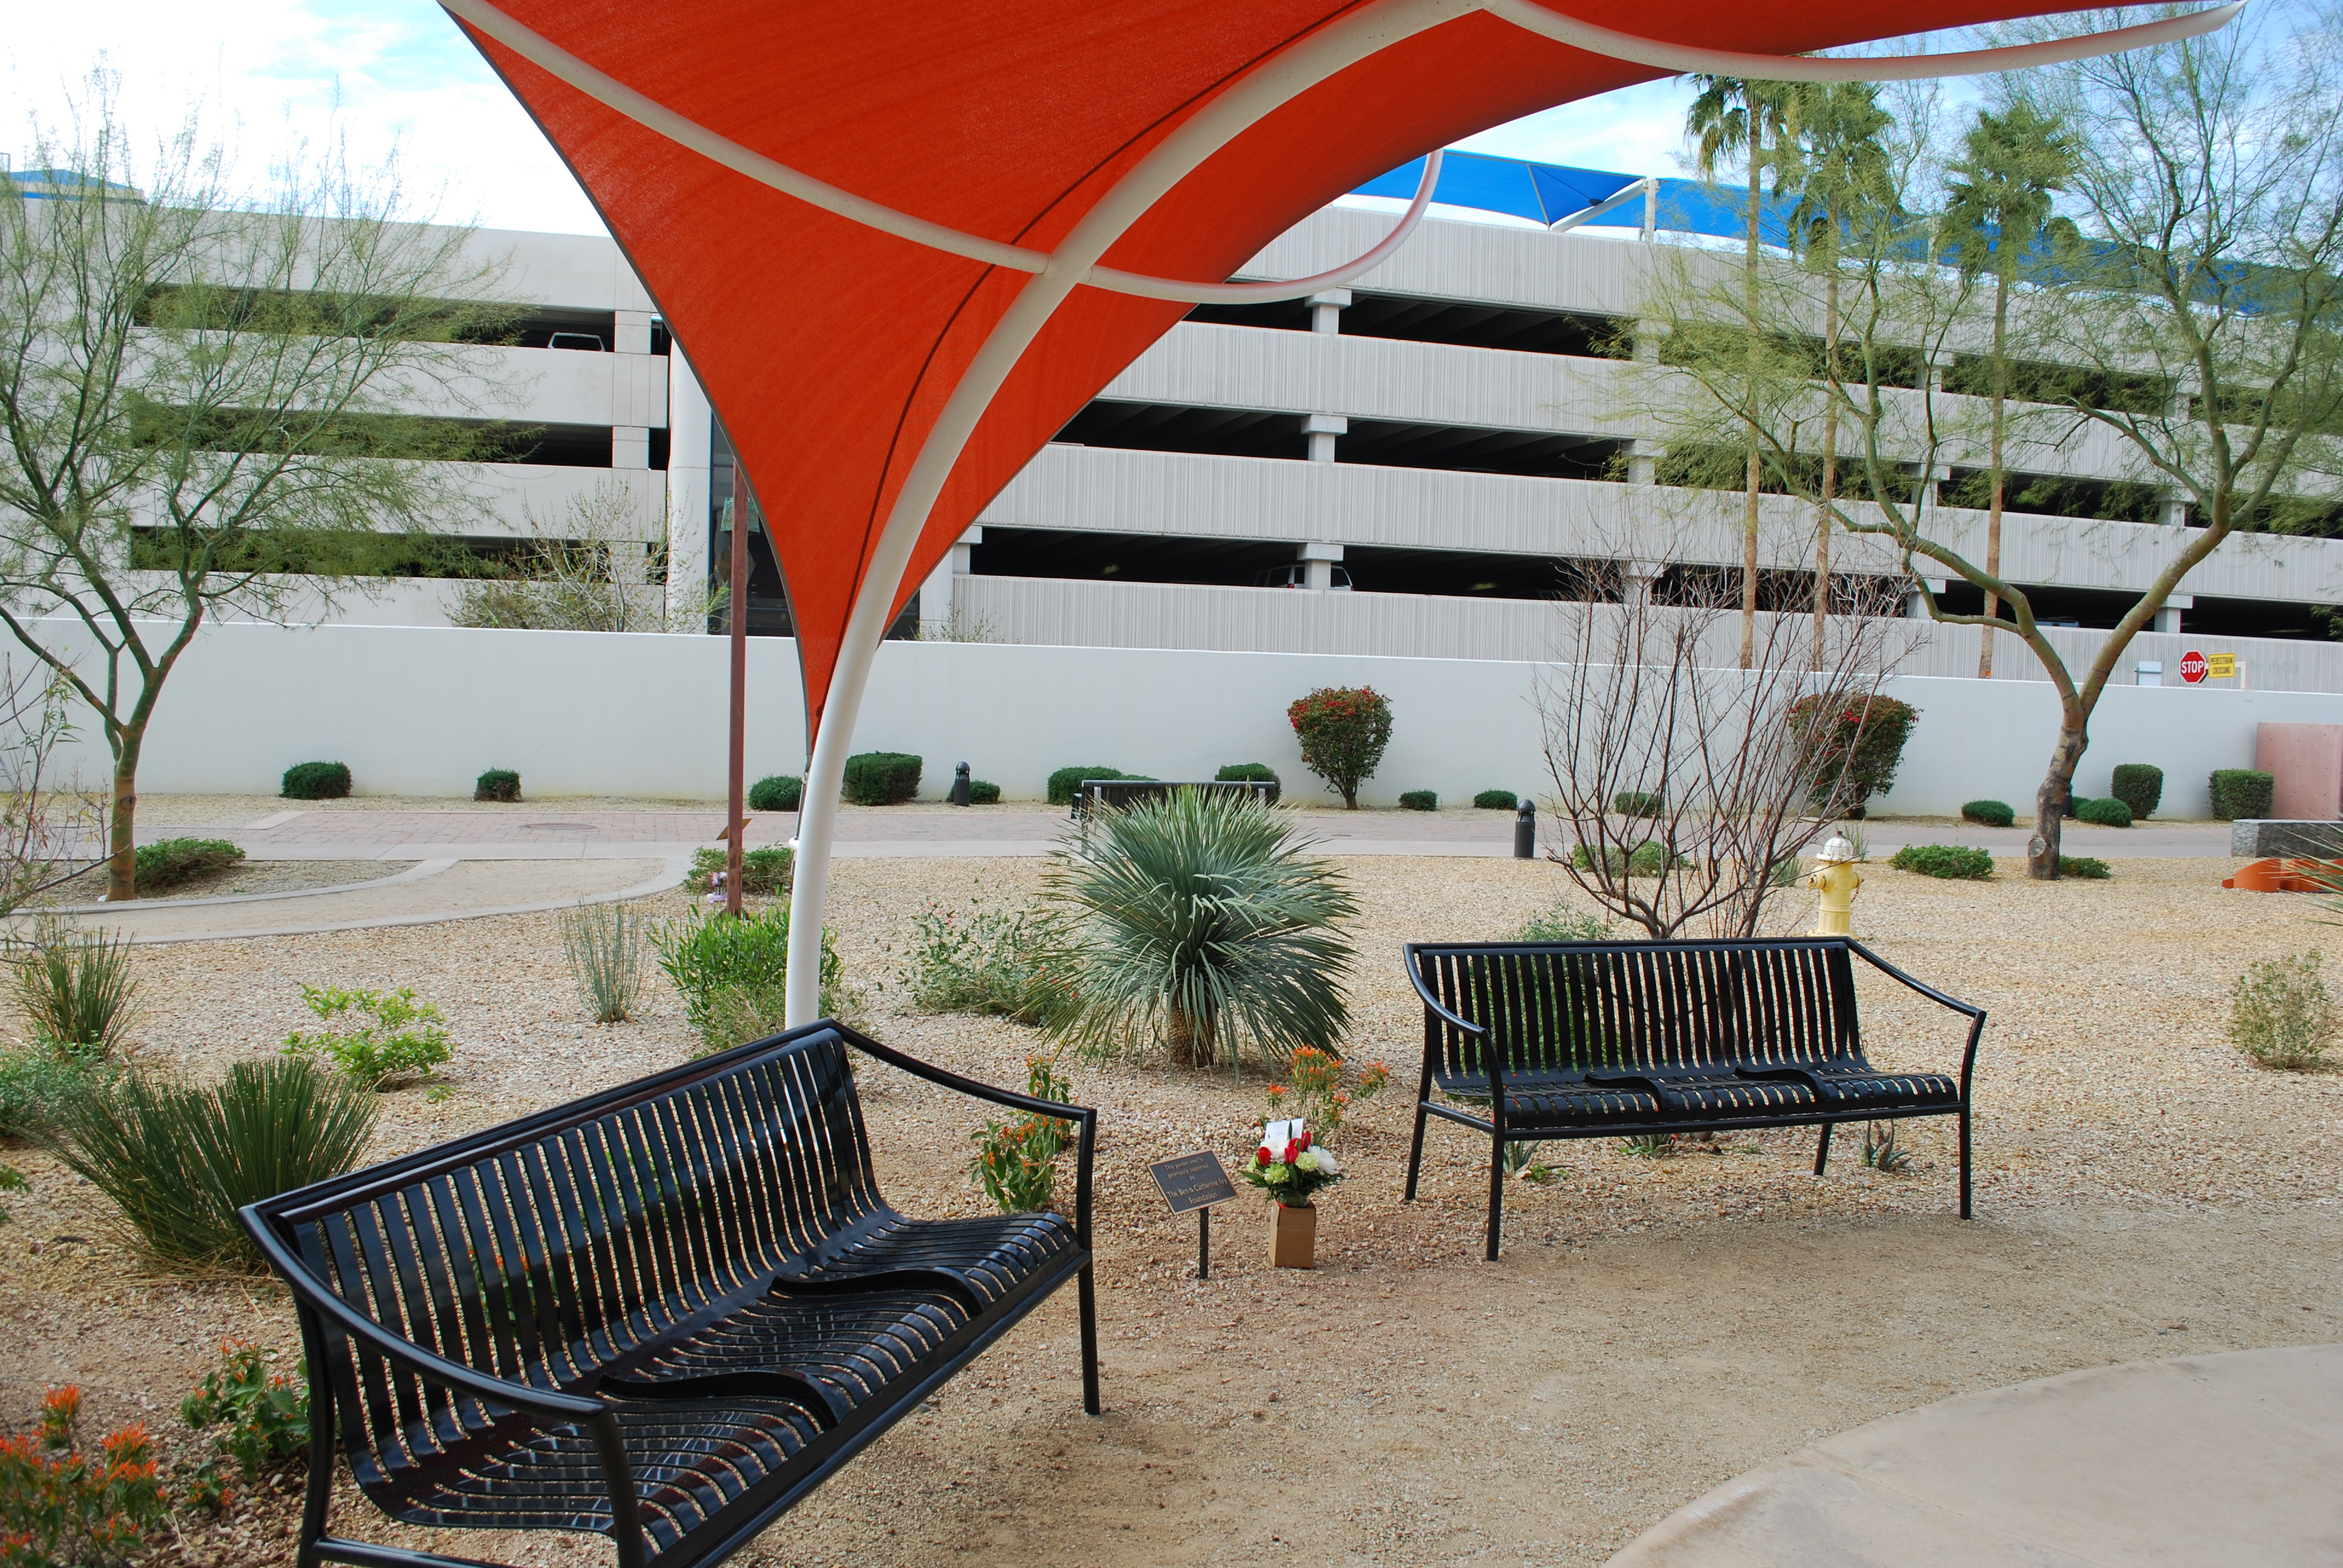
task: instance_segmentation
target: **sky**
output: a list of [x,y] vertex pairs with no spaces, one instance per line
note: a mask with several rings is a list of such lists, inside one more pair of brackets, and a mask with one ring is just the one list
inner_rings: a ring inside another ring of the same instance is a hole
[[[272,155],[295,143],[342,137],[354,162],[373,166],[397,152],[414,216],[505,228],[602,234],[600,221],[548,144],[442,10],[429,0],[55,0],[17,7],[0,40],[0,151],[17,167],[31,166],[35,117],[51,127],[65,123],[92,69],[104,66],[119,79],[125,117],[144,144],[180,126],[191,111],[236,156],[236,174],[255,188],[263,184]],[[1470,150],[1637,174],[1676,174],[1686,89],[1661,81],[1531,116],[1458,143]]]

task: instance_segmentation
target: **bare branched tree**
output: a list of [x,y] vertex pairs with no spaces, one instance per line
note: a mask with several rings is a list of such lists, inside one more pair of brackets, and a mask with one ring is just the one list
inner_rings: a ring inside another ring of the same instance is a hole
[[606,478],[588,493],[573,497],[560,513],[548,518],[532,506],[525,511],[528,528],[505,576],[464,584],[450,618],[461,627],[511,629],[704,633],[723,589],[715,584],[691,602],[669,594],[666,584],[668,536],[662,517],[648,537],[636,499],[623,485]]
[[1613,601],[1565,602],[1554,667],[1543,673],[1536,691],[1560,841],[1547,852],[1597,903],[1661,940],[1694,927],[1716,938],[1760,935],[1770,895],[1794,879],[1796,859],[1858,800],[1846,767],[1857,748],[1822,749],[1798,734],[1792,709],[1810,695],[1861,712],[1911,646],[1915,624],[1890,618],[1906,586],[1895,578],[1842,579],[1837,611],[1826,618],[1818,658],[1811,621],[1795,614],[1761,613],[1748,634],[1749,668],[1737,668],[1741,595],[1731,573],[1632,562],[1594,575]]
[[72,694],[64,682],[39,667],[20,676],[10,662],[0,659],[0,919],[12,914],[37,895],[74,879],[101,864],[104,815],[98,796],[55,777],[59,749],[75,738],[68,712]]

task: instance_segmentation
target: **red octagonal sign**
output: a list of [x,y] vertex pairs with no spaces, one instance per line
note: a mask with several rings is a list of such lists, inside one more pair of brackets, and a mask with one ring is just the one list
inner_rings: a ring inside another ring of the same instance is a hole
[[2179,672],[2184,684],[2199,684],[2207,678],[2207,661],[2202,651],[2190,650],[2184,653],[2179,663]]

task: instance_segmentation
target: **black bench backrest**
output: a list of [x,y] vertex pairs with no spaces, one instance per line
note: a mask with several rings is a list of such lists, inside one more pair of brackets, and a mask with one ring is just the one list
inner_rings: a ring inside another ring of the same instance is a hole
[[1442,1078],[1482,1076],[1483,1040],[1506,1073],[1709,1067],[1757,1059],[1805,1062],[1857,1054],[1859,1033],[1848,943],[1842,938],[1722,941],[1456,944],[1408,944],[1406,960],[1441,1006],[1487,1030],[1479,1038],[1426,1010],[1426,1057]]
[[1273,805],[1280,799],[1280,786],[1272,780],[1083,780],[1074,793],[1075,816],[1085,817],[1101,806],[1127,809],[1139,804],[1164,800],[1179,791],[1191,789],[1208,794],[1234,794]]
[[[261,1208],[321,1283],[399,1336],[447,1360],[542,1388],[574,1390],[604,1366],[870,1213],[878,1202],[863,1121],[841,1040],[826,1031],[783,1044],[756,1043],[405,1160],[288,1194]],[[412,1458],[458,1443],[495,1414],[355,1347],[328,1325],[323,1332],[345,1444],[363,1482],[380,1483]]]

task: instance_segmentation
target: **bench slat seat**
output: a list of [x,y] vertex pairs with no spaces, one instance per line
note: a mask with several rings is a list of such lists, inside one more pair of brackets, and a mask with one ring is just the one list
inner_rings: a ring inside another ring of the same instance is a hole
[[[1098,1411],[1089,1202],[1096,1113],[970,1082],[827,1021],[246,1209],[243,1220],[297,1295],[314,1396],[302,1562],[437,1564],[458,1561],[327,1536],[327,1504],[337,1452],[369,1500],[395,1519],[421,1525],[593,1531],[612,1536],[621,1568],[719,1561],[743,1544],[1069,1280],[1080,1284],[1085,1408]],[[897,1211],[879,1193],[848,1047],[951,1090],[1078,1127],[1075,1211],[920,1221]]]
[[[1499,1255],[1503,1146],[1508,1141],[1820,1125],[1816,1174],[1825,1169],[1831,1127],[1838,1121],[1952,1114],[1959,1119],[1961,1214],[1970,1214],[1970,1082],[1985,1012],[1923,985],[1846,938],[1794,938],[1723,941],[1408,944],[1403,960],[1425,1008],[1424,1062],[1405,1195],[1413,1200],[1429,1119],[1448,1120],[1488,1135],[1492,1146],[1487,1257]],[[1851,965],[1855,957],[1970,1020],[1959,1074],[1881,1070],[1865,1055]]]

